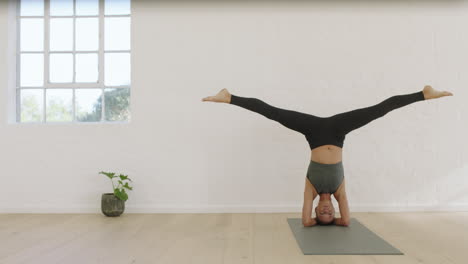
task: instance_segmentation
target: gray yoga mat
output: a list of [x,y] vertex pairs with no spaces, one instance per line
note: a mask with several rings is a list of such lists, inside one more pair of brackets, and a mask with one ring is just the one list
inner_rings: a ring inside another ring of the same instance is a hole
[[347,227],[333,225],[327,226],[322,226],[318,225],[310,227],[303,227],[301,218],[288,218],[287,220],[296,240],[304,255],[403,255],[403,253],[382,239],[367,228],[354,218],[350,218],[350,225]]

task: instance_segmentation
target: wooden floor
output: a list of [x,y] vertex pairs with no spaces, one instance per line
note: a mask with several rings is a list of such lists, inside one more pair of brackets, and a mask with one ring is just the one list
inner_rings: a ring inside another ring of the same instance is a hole
[[303,255],[294,238],[287,223],[287,218],[300,218],[300,213],[250,214],[127,214],[114,218],[108,218],[101,214],[0,214],[0,263],[48,263],[110,263],[114,264],[129,263],[185,264],[189,263],[216,264],[226,263],[239,264],[249,263],[268,264],[318,263],[322,264],[335,263],[359,264],[374,263],[458,263],[463,264],[468,263],[468,212],[442,212],[438,213],[351,213],[353,217],[404,253],[404,255],[341,255],[331,256]]

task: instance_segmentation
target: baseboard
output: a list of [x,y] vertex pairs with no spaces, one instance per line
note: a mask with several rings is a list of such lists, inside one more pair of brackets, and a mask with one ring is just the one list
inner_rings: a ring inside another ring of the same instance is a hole
[[[165,205],[142,205],[126,204],[125,213],[300,213],[303,206],[293,205],[179,205],[173,205],[169,204]],[[360,205],[350,206],[350,212],[434,212],[457,211],[468,211],[468,204],[436,205],[409,205],[405,206],[395,205],[383,205],[369,204],[367,205]],[[14,207],[0,206],[0,213],[33,213],[37,214],[46,213],[101,213],[100,205],[79,205],[65,206],[33,205],[26,205],[19,207]],[[338,208],[335,209],[339,212]]]
[[350,206],[350,211],[353,212],[437,212],[462,211],[460,212],[468,211],[468,204],[446,204],[442,205],[432,204],[423,204],[401,205],[384,205],[371,204],[367,205],[360,205]]

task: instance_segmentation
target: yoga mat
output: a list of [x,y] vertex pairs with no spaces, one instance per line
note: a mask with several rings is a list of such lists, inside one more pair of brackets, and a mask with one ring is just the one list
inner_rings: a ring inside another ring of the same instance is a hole
[[288,218],[287,220],[296,240],[304,255],[403,255],[403,253],[375,234],[354,218],[350,218],[350,224],[348,227],[332,225],[326,226],[317,225],[310,227],[303,227],[301,218]]

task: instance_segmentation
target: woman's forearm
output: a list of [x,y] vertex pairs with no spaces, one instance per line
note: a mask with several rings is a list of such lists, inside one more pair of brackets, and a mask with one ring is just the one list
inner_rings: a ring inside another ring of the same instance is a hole
[[303,223],[304,227],[308,227],[313,226],[317,224],[317,220],[316,222],[315,218],[310,218],[310,219],[304,222]]
[[340,217],[341,218],[334,218],[334,223],[335,225],[344,226],[349,226],[349,221],[345,221],[344,219]]

